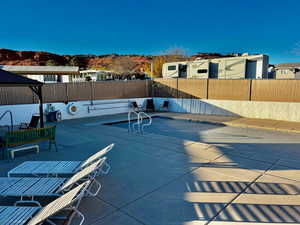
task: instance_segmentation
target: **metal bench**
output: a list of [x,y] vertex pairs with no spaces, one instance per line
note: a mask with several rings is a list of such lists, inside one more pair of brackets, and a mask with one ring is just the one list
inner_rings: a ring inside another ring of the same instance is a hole
[[23,151],[30,149],[35,149],[36,153],[39,153],[39,145],[34,145],[32,146],[28,146],[20,148],[11,149],[7,150],[10,152],[10,158],[13,159],[14,159],[14,156],[16,152]]

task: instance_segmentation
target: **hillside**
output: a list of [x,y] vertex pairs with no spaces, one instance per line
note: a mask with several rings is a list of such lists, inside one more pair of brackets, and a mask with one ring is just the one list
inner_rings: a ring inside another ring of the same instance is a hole
[[144,65],[149,63],[152,58],[148,56],[132,55],[116,55],[118,54],[102,55],[98,56],[94,55],[60,55],[47,52],[35,51],[20,51],[5,49],[0,49],[0,65],[41,65],[51,65],[64,66],[66,65],[79,66],[82,68],[97,68],[108,69],[114,62],[119,60],[123,58],[128,58],[135,63],[136,70],[140,70]]
[[[207,59],[233,56],[237,56],[232,54],[223,55],[218,53],[206,53],[200,52],[193,56],[188,56],[177,50],[168,52],[163,55],[155,56],[133,55],[120,55],[116,54],[100,55],[60,55],[47,52],[37,51],[19,51],[7,49],[0,49],[0,65],[16,65],[41,66],[45,65],[50,66],[78,66],[82,69],[96,69],[113,71],[118,74],[147,73],[154,77],[162,77],[162,67],[165,62],[169,62],[193,60],[198,59],[196,58]],[[153,66],[151,71],[151,62]]]

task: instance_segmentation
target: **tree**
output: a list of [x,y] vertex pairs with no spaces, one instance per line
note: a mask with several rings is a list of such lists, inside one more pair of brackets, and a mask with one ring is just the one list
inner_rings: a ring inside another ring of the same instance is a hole
[[47,60],[45,64],[47,66],[57,66],[60,64],[55,61],[56,60],[51,59],[49,60]]
[[162,68],[164,63],[171,62],[184,61],[189,60],[187,55],[187,51],[185,49],[175,47],[177,48],[171,48],[164,51],[162,51],[161,55],[157,56],[154,56],[152,62],[152,75],[155,79],[156,78],[162,77]]
[[166,56],[155,56],[153,59],[152,63],[153,73],[153,77],[156,78],[162,77],[162,70],[163,64],[167,62],[167,60]]
[[129,74],[134,73],[137,65],[135,61],[133,61],[130,57],[126,56],[127,57],[119,57],[115,58],[111,66],[110,65],[110,70],[118,74]]
[[151,70],[152,64],[152,62],[143,62],[141,66],[141,71],[150,76],[153,77],[152,68]]
[[79,61],[78,57],[74,56],[70,59],[69,64],[71,66],[80,66],[80,59]]

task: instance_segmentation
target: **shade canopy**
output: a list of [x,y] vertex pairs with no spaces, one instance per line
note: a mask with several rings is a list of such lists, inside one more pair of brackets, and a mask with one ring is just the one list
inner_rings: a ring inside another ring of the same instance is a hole
[[43,84],[43,83],[36,80],[30,79],[26,77],[9,72],[4,70],[0,69],[0,86],[4,87],[9,86],[42,86]]
[[36,80],[30,79],[26,77],[19,75],[0,69],[0,87],[13,87],[24,86],[28,87],[38,96],[39,100],[40,121],[40,126],[44,128],[43,111],[43,104],[42,91],[42,87],[43,83]]

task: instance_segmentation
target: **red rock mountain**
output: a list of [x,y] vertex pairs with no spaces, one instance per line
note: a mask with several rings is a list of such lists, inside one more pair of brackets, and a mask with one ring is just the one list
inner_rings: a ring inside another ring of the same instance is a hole
[[150,56],[130,55],[116,55],[118,54],[102,55],[98,56],[94,55],[60,55],[47,52],[37,51],[20,51],[5,49],[0,49],[0,65],[56,65],[60,66],[68,65],[79,66],[82,68],[91,68],[95,67],[102,68],[108,68],[115,60],[126,57],[129,58],[136,63],[136,69],[139,70],[145,64],[150,62],[151,58]]

